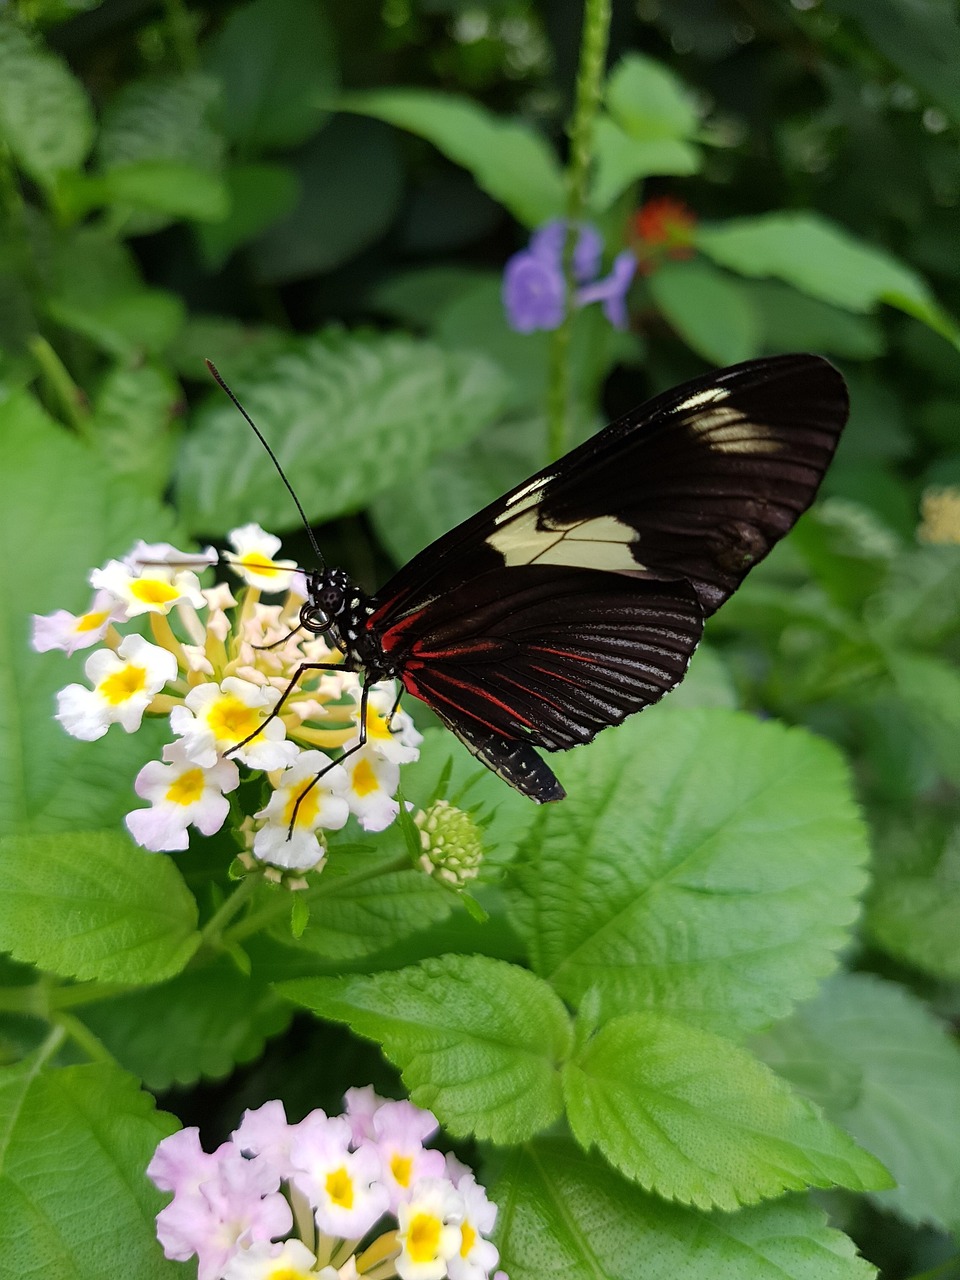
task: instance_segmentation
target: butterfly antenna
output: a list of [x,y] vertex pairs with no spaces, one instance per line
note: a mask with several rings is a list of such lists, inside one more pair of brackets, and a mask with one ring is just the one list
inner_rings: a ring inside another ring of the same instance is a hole
[[205,363],[210,374],[229,398],[253,431],[267,453],[294,502],[302,521],[312,548],[320,566],[324,565],[323,557],[306,516],[305,512],[275,453],[261,431],[256,425],[235,394],[227,384],[212,361],[206,358]]

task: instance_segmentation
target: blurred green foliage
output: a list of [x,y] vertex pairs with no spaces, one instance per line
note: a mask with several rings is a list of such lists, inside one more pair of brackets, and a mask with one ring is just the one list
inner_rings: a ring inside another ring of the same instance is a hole
[[[439,734],[429,734],[410,794],[429,798],[447,752],[457,781],[486,805],[490,866],[514,869],[483,890],[484,924],[412,869],[357,883],[330,867],[292,938],[288,904],[267,893],[263,930],[210,957],[197,930],[229,891],[230,841],[219,837],[161,864],[115,835],[144,742],[75,743],[49,720],[62,668],[27,651],[26,613],[86,607],[85,572],[140,538],[218,539],[247,519],[297,536],[296,513],[259,447],[205,374],[212,357],[283,458],[326,553],[370,588],[426,543],[544,462],[551,338],[511,332],[500,304],[499,272],[530,230],[568,207],[567,143],[582,17],[580,0],[247,0],[20,0],[0,8],[0,450],[3,498],[2,782],[0,1055],[0,1276],[43,1261],[46,1280],[96,1272],[98,1249],[114,1238],[136,1276],[178,1275],[150,1238],[156,1203],[140,1172],[169,1119],[153,1114],[128,1072],[217,1142],[250,1106],[277,1095],[300,1113],[369,1078],[433,1107],[454,1137],[482,1139],[504,1213],[498,1240],[509,1275],[734,1279],[956,1276],[960,1208],[960,420],[960,21],[951,0],[648,0],[614,4],[604,92],[594,123],[585,207],[613,253],[636,240],[639,208],[670,195],[695,215],[691,257],[657,259],[631,288],[629,333],[614,332],[594,308],[574,317],[568,365],[573,438],[706,366],[797,348],[834,358],[852,387],[852,419],[817,507],[709,626],[708,643],[677,698],[561,764],[572,798],[545,816],[481,778]],[[83,1156],[33,1185],[32,1148],[59,1129]],[[72,1037],[55,1070],[33,1077],[27,1062],[51,1024]],[[81,1212],[67,1246],[51,1253],[47,1221]],[[483,1058],[499,1084],[458,1089]],[[849,1189],[770,1199],[809,1186]],[[718,1083],[688,1092],[684,1072]],[[323,1019],[291,1019],[292,1001]]]

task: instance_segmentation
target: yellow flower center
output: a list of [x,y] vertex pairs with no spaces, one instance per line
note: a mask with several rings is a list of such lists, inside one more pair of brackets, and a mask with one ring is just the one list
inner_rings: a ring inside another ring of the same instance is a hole
[[477,1236],[477,1232],[469,1223],[465,1222],[461,1224],[461,1246],[460,1253],[463,1258],[467,1258],[474,1246]]
[[341,1167],[327,1175],[325,1186],[328,1195],[334,1204],[348,1210],[352,1208],[354,1199],[353,1184],[346,1167]]
[[167,791],[165,799],[172,803],[188,806],[193,804],[201,798],[204,788],[204,777],[202,769],[196,768],[185,772],[175,779]]
[[256,553],[248,553],[239,558],[239,565],[248,570],[255,572],[261,576],[268,577],[276,575],[282,571],[271,561]]
[[296,812],[296,826],[306,828],[311,827],[317,815],[319,806],[319,792],[317,787],[313,787],[304,794],[306,782],[295,791],[291,791],[283,812],[283,823],[288,826],[294,820],[294,813],[299,797],[304,796]]
[[99,686],[99,691],[108,703],[115,706],[123,703],[144,689],[146,681],[146,669],[129,664],[103,679]]
[[133,581],[130,585],[131,595],[142,603],[159,606],[166,606],[179,597],[181,593],[171,583],[159,578],[141,578]]
[[414,1262],[427,1262],[436,1258],[440,1240],[441,1222],[435,1215],[420,1213],[411,1222],[407,1235],[408,1252]]
[[390,1168],[393,1176],[399,1185],[405,1188],[409,1187],[412,1168],[412,1158],[398,1155],[394,1155],[391,1159],[390,1164]]
[[367,734],[369,739],[390,740],[393,736],[388,727],[388,718],[372,707],[368,707],[366,722]]
[[76,631],[82,633],[98,629],[109,616],[109,611],[103,611],[91,612],[78,617],[76,624]]
[[378,789],[379,784],[373,768],[367,759],[362,759],[353,771],[352,780],[352,786],[355,793],[361,798],[374,792]]
[[272,1270],[266,1275],[266,1280],[310,1280],[310,1276],[316,1276],[315,1272],[306,1272],[285,1265],[281,1268]]
[[260,709],[249,706],[234,695],[224,695],[211,705],[208,715],[208,723],[218,742],[237,743],[255,732],[260,724]]

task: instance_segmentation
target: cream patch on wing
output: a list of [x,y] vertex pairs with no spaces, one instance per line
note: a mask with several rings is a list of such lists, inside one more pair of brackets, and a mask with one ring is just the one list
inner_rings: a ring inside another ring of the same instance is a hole
[[[685,422],[696,435],[708,437],[705,442],[712,451],[729,454],[765,454],[779,452],[781,443],[771,436],[769,428],[764,424],[745,418],[740,410],[719,403],[729,397],[727,391],[715,389],[699,393],[677,407],[678,412],[699,410]],[[714,405],[718,407],[705,408]]]
[[503,512],[495,518],[494,524],[498,526],[508,520],[512,520],[522,511],[536,507],[540,500],[541,491],[550,481],[553,477],[547,476],[532,481],[519,489],[508,499]]
[[611,516],[603,516],[573,524],[541,528],[537,522],[538,508],[535,502],[526,509],[511,509],[512,521],[487,538],[487,543],[503,557],[506,566],[538,564],[597,569],[612,572],[635,572],[644,568],[634,557],[631,549],[638,541],[636,530]]

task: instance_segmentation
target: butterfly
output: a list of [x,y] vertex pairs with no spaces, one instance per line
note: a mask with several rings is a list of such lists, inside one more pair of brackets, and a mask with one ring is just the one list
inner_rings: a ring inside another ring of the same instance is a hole
[[[326,637],[344,656],[338,666],[362,673],[365,686],[390,678],[429,707],[480,761],[509,784],[538,803],[561,800],[565,791],[538,751],[558,752],[591,741],[601,730],[656,702],[682,680],[708,619],[810,506],[833,455],[848,414],[848,393],[842,375],[821,357],[799,354],[749,360],[687,382],[639,406],[433,542],[371,597],[338,568],[308,571],[300,627]],[[289,688],[308,670],[330,664],[304,664]]]

